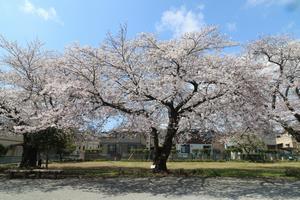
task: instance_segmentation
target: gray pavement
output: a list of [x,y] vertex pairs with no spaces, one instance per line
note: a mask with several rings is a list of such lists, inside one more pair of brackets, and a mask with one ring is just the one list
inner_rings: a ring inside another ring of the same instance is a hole
[[293,199],[300,199],[300,181],[288,181],[280,180],[274,181],[259,179],[261,180],[247,179],[221,178],[184,178],[167,177],[163,178],[141,178],[133,179],[125,178],[103,179],[60,179],[56,180],[50,179],[10,179],[0,178],[0,200],[98,200],[102,199],[138,200],[162,200],[166,199],[179,200],[207,200],[224,199],[243,200],[258,199],[273,200],[282,199],[286,200]]

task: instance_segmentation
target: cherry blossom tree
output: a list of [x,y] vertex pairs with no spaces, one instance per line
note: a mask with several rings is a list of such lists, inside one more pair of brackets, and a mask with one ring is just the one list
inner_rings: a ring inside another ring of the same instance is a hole
[[300,42],[287,36],[267,36],[255,41],[248,46],[248,50],[253,57],[253,58],[261,67],[262,73],[267,81],[264,88],[269,91],[269,111],[270,119],[280,125],[286,131],[293,135],[300,142],[300,81]]
[[[216,27],[212,26],[205,27],[198,32],[188,33],[179,38],[163,41],[157,39],[154,35],[143,33],[132,39],[126,37],[126,28],[124,25],[116,36],[108,34],[108,39],[98,48],[76,44],[69,46],[62,55],[44,50],[41,42],[35,41],[24,47],[15,42],[9,42],[1,36],[0,41],[0,47],[4,52],[1,59],[2,67],[0,74],[0,108],[1,126],[12,124],[14,132],[24,134],[24,152],[22,166],[35,165],[34,155],[36,150],[30,145],[30,133],[42,132],[47,134],[47,130],[62,129],[79,126],[84,127],[84,122],[89,120],[95,125],[96,121],[102,124],[111,117],[117,117],[122,119],[122,123],[116,128],[129,130],[129,132],[150,134],[154,142],[154,155],[155,172],[168,172],[166,163],[170,154],[174,141],[185,140],[193,135],[212,131],[218,134],[225,134],[249,130],[254,133],[269,128],[268,119],[265,115],[268,102],[265,87],[264,77],[261,73],[261,64],[255,62],[247,56],[231,56],[223,53],[223,49],[235,44],[219,33]],[[299,89],[294,89],[299,96]],[[277,96],[283,97],[276,92]]]
[[43,49],[43,44],[39,41],[35,41],[28,43],[26,47],[22,47],[16,42],[11,42],[0,36],[0,46],[2,54],[1,60],[0,83],[0,117],[6,122],[1,124],[3,127],[9,125],[10,131],[20,134],[24,134],[23,156],[22,158],[21,167],[36,166],[36,149],[30,144],[32,133],[44,131],[51,127],[60,128],[58,129],[67,128],[74,125],[73,123],[76,118],[75,110],[72,106],[72,98],[70,97],[72,93],[72,89],[65,80],[62,72],[59,67],[59,56]]
[[[217,27],[209,26],[198,32],[188,33],[180,38],[160,42],[153,34],[142,34],[132,39],[126,39],[126,27],[122,27],[118,35],[114,36],[110,34],[104,44],[97,48],[86,46],[82,47],[78,44],[69,47],[66,51],[64,57],[64,69],[68,75],[69,80],[73,82],[72,86],[78,90],[77,95],[89,102],[89,107],[93,112],[104,113],[113,113],[117,115],[122,115],[124,120],[123,127],[138,132],[144,131],[153,137],[155,153],[155,172],[167,172],[166,164],[175,138],[186,138],[189,131],[193,129],[202,130],[209,130],[214,129],[221,133],[230,130],[241,130],[246,127],[261,129],[259,117],[264,107],[265,98],[261,94],[256,65],[245,57],[225,56],[221,50],[234,44],[218,32]],[[159,131],[163,126],[167,130],[163,132]]]

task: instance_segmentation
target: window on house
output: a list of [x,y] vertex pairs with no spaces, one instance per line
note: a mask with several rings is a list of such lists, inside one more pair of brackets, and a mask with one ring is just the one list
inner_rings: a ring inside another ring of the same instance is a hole
[[135,145],[129,144],[128,147],[128,153],[129,153],[133,152],[136,148],[137,150],[137,146]]
[[108,144],[108,153],[115,153],[116,151],[116,145],[114,144]]
[[290,147],[290,144],[286,144],[286,147]]
[[188,145],[181,145],[181,153],[190,153],[190,146]]

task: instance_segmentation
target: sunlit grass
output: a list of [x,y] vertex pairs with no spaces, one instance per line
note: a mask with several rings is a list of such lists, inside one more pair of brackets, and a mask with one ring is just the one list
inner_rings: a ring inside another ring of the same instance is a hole
[[[168,162],[168,168],[171,169],[251,169],[255,170],[262,169],[268,169],[272,170],[272,169],[295,168],[300,168],[300,162],[286,162],[266,163],[262,163],[240,162]],[[103,167],[132,168],[142,168],[149,169],[152,162],[143,162],[121,161],[93,161],[91,162],[82,162],[60,163],[54,163],[50,164],[50,168],[83,168],[83,169]]]
[[[217,177],[258,178],[279,178],[300,179],[300,162],[287,162],[265,163],[237,162],[232,161],[230,162],[168,162],[168,167],[171,173],[170,175],[181,176]],[[74,162],[52,163],[49,166],[50,169],[57,169],[55,168],[63,169],[65,177],[118,177],[122,176],[129,177],[143,177],[160,176],[162,175],[153,174],[150,168],[151,162],[125,161],[92,161],[90,162]],[[0,171],[4,172],[5,168],[16,167],[0,165]]]

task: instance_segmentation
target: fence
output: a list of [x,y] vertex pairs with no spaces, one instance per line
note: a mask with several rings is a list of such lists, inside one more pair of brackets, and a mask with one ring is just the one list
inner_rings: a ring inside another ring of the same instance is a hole
[[[220,152],[200,153],[196,154],[192,153],[184,153],[186,154],[176,152],[170,154],[169,159],[171,161],[220,161],[241,160],[257,162],[265,162],[283,160],[296,160],[294,161],[300,160],[300,155],[296,154],[293,154],[289,152],[280,151],[278,152],[267,152],[261,153],[245,154],[238,152]],[[134,153],[132,154],[125,154],[121,156],[120,156],[118,160],[137,160],[148,161],[152,160],[153,156],[153,154],[145,153]],[[107,158],[113,161],[113,157],[109,158],[108,156]]]
[[21,156],[0,156],[0,164],[9,164],[20,163],[22,158]]
[[[22,158],[21,156],[0,156],[0,164],[19,164],[21,162]],[[60,156],[60,155],[55,154],[53,155],[49,155],[49,161],[58,161],[65,160],[63,161],[70,160],[77,160],[79,159],[77,155],[72,155],[61,157]],[[43,160],[45,160],[44,156],[43,158],[42,156]]]
[[[220,161],[225,160],[223,161],[236,160],[247,160],[256,162],[260,162],[282,160],[300,160],[300,155],[288,153],[283,151],[281,152],[273,152],[254,154],[244,154],[237,152],[214,152],[202,154],[198,154],[188,153],[185,154],[174,152],[170,154],[169,159],[171,161]],[[70,155],[61,157],[55,154],[49,156],[49,160],[52,161],[89,160],[118,160],[141,161],[151,161],[153,157],[153,153],[145,152],[133,152],[133,153],[118,155],[113,155],[97,153],[89,153],[85,155],[84,160],[78,155]],[[0,156],[0,164],[6,164],[21,163],[21,156]]]

